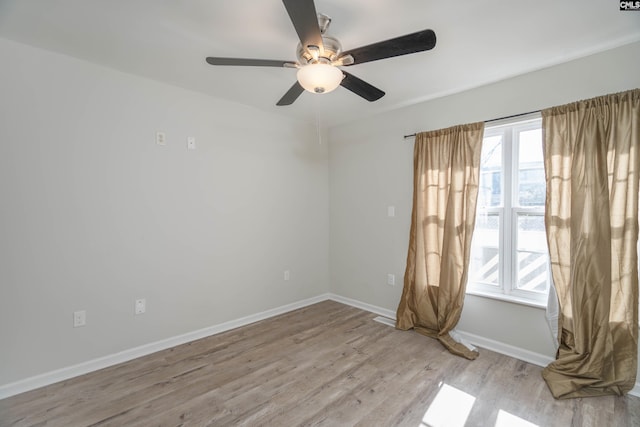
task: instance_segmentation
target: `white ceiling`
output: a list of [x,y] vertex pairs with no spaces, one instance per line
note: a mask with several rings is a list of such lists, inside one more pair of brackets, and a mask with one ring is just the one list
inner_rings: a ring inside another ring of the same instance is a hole
[[269,111],[331,126],[369,115],[453,93],[640,40],[640,12],[618,11],[618,2],[610,0],[487,0],[483,1],[403,0],[316,0],[316,10],[333,18],[329,33],[340,40],[345,50],[429,28],[436,32],[437,44],[434,50],[348,67],[349,72],[385,91],[387,96],[371,104],[343,88],[322,96],[305,93],[291,106],[275,107],[276,103],[295,81],[295,70],[258,67],[214,67],[205,63],[205,56],[216,56],[294,60],[298,40],[281,0],[0,0],[0,37],[63,53],[117,69]]

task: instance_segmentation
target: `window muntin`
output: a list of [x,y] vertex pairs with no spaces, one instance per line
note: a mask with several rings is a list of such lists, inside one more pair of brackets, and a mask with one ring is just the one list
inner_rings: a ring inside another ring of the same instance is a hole
[[529,119],[485,128],[482,151],[476,221],[471,252],[468,289],[469,293],[476,293],[538,304],[545,304],[550,280],[548,253],[544,223],[545,184],[542,145],[541,118]]

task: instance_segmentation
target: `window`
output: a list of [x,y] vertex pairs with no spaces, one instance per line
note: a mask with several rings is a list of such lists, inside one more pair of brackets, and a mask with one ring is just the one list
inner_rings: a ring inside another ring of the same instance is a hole
[[544,208],[546,191],[543,159],[541,119],[537,117],[485,128],[481,161],[477,213],[470,260],[468,292],[537,305],[545,305],[550,281],[549,261],[544,222]]

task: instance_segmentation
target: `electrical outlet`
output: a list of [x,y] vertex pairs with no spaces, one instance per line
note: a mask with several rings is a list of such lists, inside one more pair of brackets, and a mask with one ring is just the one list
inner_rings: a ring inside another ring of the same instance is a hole
[[195,137],[188,137],[187,140],[187,148],[190,150],[195,150],[196,148],[196,142]]
[[85,310],[81,310],[79,311],[75,311],[73,314],[73,326],[76,327],[81,327],[86,325],[86,312]]
[[164,132],[159,131],[157,132],[156,133],[156,144],[159,145],[163,146],[166,145],[166,136]]
[[146,312],[146,299],[142,298],[143,299],[139,299],[135,300],[135,313],[136,315],[143,314]]
[[290,270],[285,270],[284,273],[284,279],[285,281],[289,281],[290,279]]

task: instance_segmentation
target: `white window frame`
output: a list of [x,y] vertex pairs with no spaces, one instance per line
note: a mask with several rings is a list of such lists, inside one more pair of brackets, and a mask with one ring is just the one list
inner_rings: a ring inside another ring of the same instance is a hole
[[[532,214],[544,216],[544,207],[522,207],[517,205],[519,182],[518,168],[519,156],[518,150],[519,146],[515,137],[518,132],[541,128],[541,117],[539,113],[504,120],[485,127],[483,138],[502,135],[501,205],[482,208],[478,207],[478,214],[498,214],[499,226],[499,253],[498,286],[473,282],[470,270],[466,293],[538,307],[546,307],[548,294],[517,289],[517,228],[518,224],[517,219],[519,214]],[[547,282],[550,286],[551,281],[549,265],[547,261]]]

